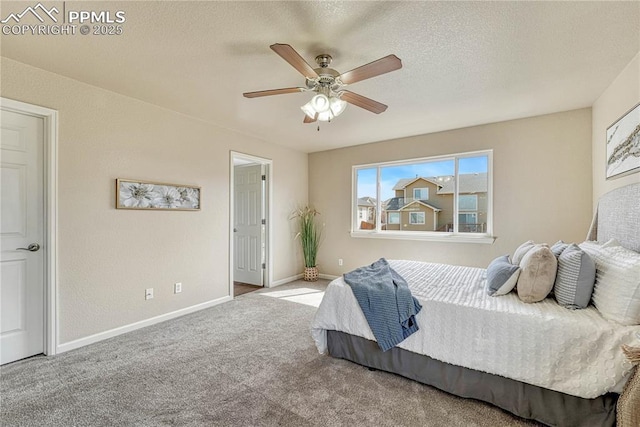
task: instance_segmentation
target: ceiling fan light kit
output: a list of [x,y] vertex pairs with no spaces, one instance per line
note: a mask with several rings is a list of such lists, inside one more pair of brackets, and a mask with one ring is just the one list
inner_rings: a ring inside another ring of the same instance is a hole
[[329,122],[334,118],[340,115],[345,110],[347,103],[336,96],[327,97],[325,94],[317,94],[307,103],[301,107],[302,110],[309,119],[305,119],[305,123],[310,123],[317,120]]
[[347,102],[377,114],[383,112],[387,109],[386,105],[344,89],[348,85],[402,68],[401,60],[396,55],[390,55],[342,74],[329,67],[333,58],[327,54],[323,54],[316,56],[315,60],[319,68],[314,69],[288,44],[274,44],[269,47],[302,74],[306,80],[306,87],[298,87],[243,93],[245,97],[250,98],[300,92],[311,92],[315,93],[312,99],[300,108],[305,114],[303,123],[311,123],[318,121],[330,121],[344,112]]

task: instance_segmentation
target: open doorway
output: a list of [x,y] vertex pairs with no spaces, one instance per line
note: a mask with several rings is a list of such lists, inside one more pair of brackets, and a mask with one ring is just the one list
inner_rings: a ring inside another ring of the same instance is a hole
[[236,296],[269,286],[269,278],[270,264],[269,260],[270,196],[270,178],[271,160],[231,151],[230,202],[230,296]]

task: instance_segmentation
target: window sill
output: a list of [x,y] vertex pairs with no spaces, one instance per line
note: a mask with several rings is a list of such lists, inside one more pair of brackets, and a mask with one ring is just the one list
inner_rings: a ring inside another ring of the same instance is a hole
[[463,243],[492,244],[497,237],[485,235],[468,235],[448,233],[442,233],[442,235],[438,235],[430,233],[410,232],[392,232],[386,231],[382,232],[370,231],[351,231],[350,233],[351,237],[358,238],[371,238],[384,239],[407,240],[415,240],[439,242]]

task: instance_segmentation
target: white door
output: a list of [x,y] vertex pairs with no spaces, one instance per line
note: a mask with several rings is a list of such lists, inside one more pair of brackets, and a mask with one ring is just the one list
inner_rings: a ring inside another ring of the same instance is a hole
[[2,110],[0,117],[0,160],[1,166],[0,183],[1,191],[0,224],[1,246],[0,271],[0,365],[44,352],[44,252],[42,248],[44,232],[43,137],[44,119]]
[[234,167],[234,281],[263,286],[262,262],[263,244],[262,233],[263,229],[262,222],[263,215],[262,200],[262,190],[263,186],[261,165],[243,165]]

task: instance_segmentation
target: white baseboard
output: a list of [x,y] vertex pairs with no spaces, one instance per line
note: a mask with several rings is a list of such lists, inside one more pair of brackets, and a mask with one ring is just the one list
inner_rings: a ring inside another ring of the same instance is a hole
[[282,279],[280,279],[271,283],[270,287],[274,287],[282,285],[303,278],[303,274],[301,273],[294,276],[292,276]]
[[165,321],[188,314],[204,309],[215,306],[219,304],[234,300],[229,296],[220,298],[191,306],[144,320],[112,329],[72,341],[66,343],[60,344],[56,348],[56,354],[62,353],[104,340],[129,332]]
[[[272,283],[270,287],[274,287],[286,284],[303,278],[304,275],[302,273],[297,275],[278,280],[273,282]],[[322,279],[331,280],[333,280],[341,276],[336,276],[325,274],[319,274],[318,277]]]

